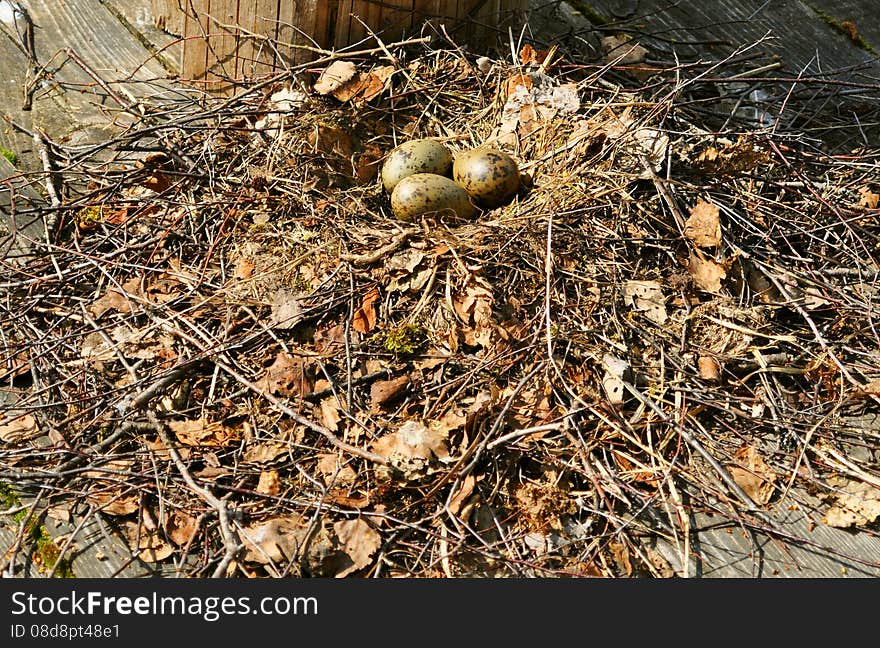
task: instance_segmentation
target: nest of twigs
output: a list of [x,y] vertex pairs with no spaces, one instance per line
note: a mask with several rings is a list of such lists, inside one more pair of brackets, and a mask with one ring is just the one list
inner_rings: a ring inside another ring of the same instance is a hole
[[[22,492],[40,492],[39,507],[75,509],[111,522],[137,558],[191,576],[669,575],[682,569],[654,548],[669,539],[684,551],[689,516],[701,512],[773,533],[766,511],[799,488],[831,498],[835,476],[877,487],[876,431],[851,425],[849,417],[878,407],[878,150],[861,149],[832,155],[797,130],[797,96],[788,92],[776,106],[739,104],[719,130],[704,112],[719,89],[697,82],[711,65],[713,77],[738,74],[755,60],[730,60],[646,71],[523,48],[519,62],[479,58],[461,49],[418,43],[355,56],[328,55],[294,77],[281,75],[225,99],[206,98],[146,109],[126,133],[77,157],[58,146],[61,205],[17,217],[51,215],[49,237],[6,259],[2,284],[3,386],[19,399],[1,422],[0,477]],[[408,224],[395,220],[376,176],[382,158],[396,143],[418,137],[436,137],[456,151],[491,141],[514,155],[526,176],[514,202],[464,223],[442,214]],[[314,91],[315,76],[336,59],[354,63],[355,77],[323,95]]]

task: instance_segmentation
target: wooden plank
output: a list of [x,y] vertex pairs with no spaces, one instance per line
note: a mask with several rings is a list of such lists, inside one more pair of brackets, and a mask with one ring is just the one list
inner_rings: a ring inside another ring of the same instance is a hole
[[208,9],[210,0],[188,0],[187,8],[184,12],[183,30],[184,40],[182,49],[181,76],[184,81],[193,82],[204,79],[208,68],[208,59],[207,28],[203,16]]
[[[109,124],[119,113],[120,107],[84,68],[68,57],[65,48],[70,48],[75,56],[120,93],[129,92],[137,96],[154,95],[172,85],[166,79],[168,72],[100,0],[82,0],[62,6],[47,0],[33,0],[26,5],[34,26],[34,43],[38,67],[45,64],[48,74],[42,77],[33,95],[32,110],[23,109],[24,87],[32,77],[32,65],[17,42],[16,27],[11,23],[0,23],[4,36],[0,41],[0,67],[7,75],[7,82],[0,85],[0,104],[6,117],[28,130],[40,129],[50,137],[74,145],[105,140],[110,133]],[[6,125],[0,129],[0,146],[16,154],[18,169],[28,171],[43,170],[31,136]]]
[[[780,0],[768,3],[762,0],[745,0],[741,2],[690,2],[669,3],[662,0],[644,0],[638,3],[637,14],[626,16],[627,25],[640,25],[639,32],[646,35],[640,39],[652,50],[654,57],[673,59],[673,50],[682,58],[690,60],[699,57],[717,59],[741,46],[755,43],[769,33],[773,39],[757,49],[780,56],[788,73],[825,73],[868,63],[876,71],[878,67],[875,54],[860,48],[847,37],[822,20],[808,4],[799,0]],[[614,20],[621,4],[616,0],[597,0],[587,4],[599,14]],[[866,16],[874,0],[852,0],[847,4],[852,12],[861,7]]]
[[236,46],[238,39],[238,10],[239,0],[209,0],[206,16],[206,26],[209,37],[207,43],[207,64],[209,72],[207,79],[208,83],[217,88],[229,88],[239,76],[237,67]]
[[175,33],[170,30],[160,29],[159,24],[165,24],[158,19],[153,6],[157,0],[104,0],[103,4],[126,28],[130,33],[150,51],[161,65],[173,75],[179,75],[182,44]]
[[186,14],[181,4],[185,0],[150,0],[150,7],[157,28],[177,36],[183,36],[185,32]]
[[353,7],[353,0],[339,0],[338,5],[338,12],[335,23],[336,25],[334,39],[334,46],[343,48],[345,44],[352,42],[351,31],[351,14]]

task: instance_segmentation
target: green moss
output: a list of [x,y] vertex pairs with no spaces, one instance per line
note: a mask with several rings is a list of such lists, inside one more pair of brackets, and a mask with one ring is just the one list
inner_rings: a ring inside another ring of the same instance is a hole
[[835,31],[845,36],[858,47],[863,50],[872,53],[875,51],[871,45],[864,40],[858,32],[855,25],[852,21],[840,21],[819,8],[810,3],[806,3],[809,8],[824,22],[828,25]]
[[600,14],[586,3],[575,0],[569,0],[568,4],[572,6],[575,10],[589,20],[593,25],[604,25],[610,22],[607,18]]
[[423,345],[427,338],[424,330],[420,327],[414,324],[405,324],[401,326],[395,327],[378,335],[384,337],[382,344],[385,350],[398,355],[410,355],[417,352]]
[[[54,576],[58,578],[71,578],[75,577],[70,561],[66,558],[59,560],[61,553],[60,547],[56,544],[45,527],[35,517],[29,521],[25,531],[26,537],[30,540],[34,548],[32,555],[41,572],[48,572],[55,568]],[[22,502],[12,486],[4,482],[0,482],[0,503],[4,509],[8,509],[22,506]],[[13,513],[12,518],[18,524],[28,516],[28,509],[23,509]]]
[[17,162],[17,157],[14,152],[1,147],[0,148],[0,154],[5,158],[14,166]]

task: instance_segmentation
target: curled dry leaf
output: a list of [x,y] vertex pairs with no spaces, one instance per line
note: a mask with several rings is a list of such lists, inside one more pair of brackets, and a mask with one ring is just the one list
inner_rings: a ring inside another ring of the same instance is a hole
[[381,408],[402,396],[411,382],[410,375],[403,375],[392,379],[375,381],[371,386],[370,393],[371,405],[373,411],[377,411]]
[[864,385],[853,393],[855,397],[865,397],[880,396],[880,379],[875,379]]
[[261,471],[256,490],[257,492],[275,496],[280,492],[280,480],[278,470]]
[[701,199],[700,198],[690,211],[690,215],[685,224],[684,232],[686,237],[699,247],[717,247],[721,242],[720,211],[718,207]]
[[25,414],[15,418],[0,426],[0,441],[8,443],[20,443],[39,436],[39,431],[36,420],[31,414]]
[[199,522],[198,518],[191,516],[180,510],[175,510],[166,518],[165,529],[167,537],[178,546],[183,547],[190,543],[198,531],[199,526]]
[[382,543],[381,537],[363,518],[353,520],[346,520],[334,523],[334,530],[343,551],[351,560],[351,564],[336,573],[336,577],[343,577],[355,571],[362,569],[371,563],[373,554],[378,550]]
[[628,304],[636,310],[642,313],[652,322],[660,326],[664,325],[668,318],[662,289],[659,283],[655,281],[628,281],[623,286],[624,297]]
[[267,392],[289,397],[300,396],[310,393],[314,387],[314,371],[308,359],[302,356],[289,354],[282,351],[276,357],[272,365],[268,367],[265,374],[256,384]]
[[361,304],[354,313],[352,319],[352,327],[359,333],[366,334],[370,332],[376,327],[377,319],[377,314],[376,303],[380,298],[380,294],[378,288],[374,288],[365,295]]
[[637,43],[633,42],[630,36],[626,35],[610,35],[600,39],[600,45],[605,57],[605,63],[630,64],[643,62],[648,52],[646,48]]
[[869,186],[863,186],[859,188],[859,195],[858,206],[869,209],[876,209],[880,200],[880,194],[873,192]]
[[287,444],[279,442],[266,442],[249,446],[245,452],[242,460],[247,463],[269,463],[288,452],[289,448]]
[[175,553],[174,547],[165,540],[161,531],[152,524],[152,518],[146,510],[144,517],[141,521],[125,521],[120,525],[130,547],[136,552],[139,559],[148,563],[155,563],[166,559]]
[[419,478],[426,473],[433,459],[444,460],[448,458],[448,450],[446,444],[446,438],[441,429],[430,429],[422,423],[415,421],[407,421],[397,431],[381,437],[372,444],[373,451],[388,458],[391,466],[397,470],[408,480]]
[[737,452],[735,456],[738,463],[728,467],[728,471],[734,480],[756,504],[763,506],[769,502],[774,491],[774,484],[776,476],[770,467],[760,455],[754,445],[742,446]]
[[357,67],[353,62],[340,60],[334,62],[323,71],[313,87],[316,93],[323,95],[332,94],[353,80],[357,74]]
[[274,563],[280,563],[294,558],[308,533],[308,523],[301,516],[294,514],[289,516],[279,517],[249,525],[241,529],[241,537],[245,548],[244,561],[263,564]]
[[465,478],[460,485],[458,490],[450,499],[448,508],[451,515],[457,515],[462,509],[465,503],[470,497],[474,490],[476,483],[476,478],[469,474]]
[[319,460],[316,467],[323,477],[326,484],[332,484],[338,486],[348,486],[354,484],[356,480],[356,474],[352,468],[348,465],[342,465],[340,458],[337,454],[329,453],[319,455]]
[[721,364],[715,357],[707,355],[701,355],[698,359],[698,369],[701,377],[706,380],[712,382],[716,382],[720,381],[721,375]]
[[103,513],[116,516],[124,516],[133,513],[139,509],[140,505],[140,499],[137,493],[127,493],[123,495],[121,487],[113,488],[109,487],[105,488],[93,485],[88,494],[87,499],[96,509]]
[[334,432],[338,431],[339,425],[341,418],[339,412],[339,405],[336,396],[330,396],[321,400],[320,407],[321,420],[324,426]]
[[168,426],[174,433],[178,441],[185,445],[196,446],[223,447],[238,439],[237,432],[225,426],[220,422],[212,422],[201,418],[194,420],[169,421]]
[[830,508],[824,517],[823,522],[834,527],[843,528],[873,524],[880,516],[880,489],[870,484],[857,481],[848,481],[836,494],[836,504]]
[[689,258],[688,267],[689,272],[696,286],[705,291],[712,293],[719,293],[722,288],[722,281],[727,275],[727,271],[724,266],[709,259],[698,253],[692,253]]
[[282,565],[290,561],[297,561],[313,576],[333,576],[339,571],[340,562],[350,564],[350,559],[339,549],[335,535],[322,524],[312,527],[308,520],[296,514],[292,514],[252,524],[241,529],[241,537],[245,551],[242,558],[245,562]]
[[122,313],[130,312],[134,309],[134,305],[129,299],[127,295],[140,295],[140,278],[131,278],[122,285],[121,290],[115,286],[108,288],[104,294],[87,307],[87,310],[94,319],[98,319],[106,312],[110,310]]

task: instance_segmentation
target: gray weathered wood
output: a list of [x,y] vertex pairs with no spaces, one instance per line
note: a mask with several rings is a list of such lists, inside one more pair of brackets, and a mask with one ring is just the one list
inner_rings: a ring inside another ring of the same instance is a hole
[[[856,67],[864,68],[863,72],[876,75],[880,68],[876,57],[880,51],[880,29],[872,15],[877,9],[875,0],[850,0],[846,2],[792,0],[724,2],[645,0],[635,3],[623,3],[618,0],[596,0],[572,5],[586,5],[611,21],[603,27],[612,30],[617,26],[629,32],[638,24],[639,39],[659,58],[670,58],[674,53],[685,59],[718,59],[740,46],[755,43],[769,33],[772,39],[760,48],[778,55],[789,73],[824,73]],[[850,38],[823,19],[817,8],[836,20],[853,20],[872,52],[861,47]]]

